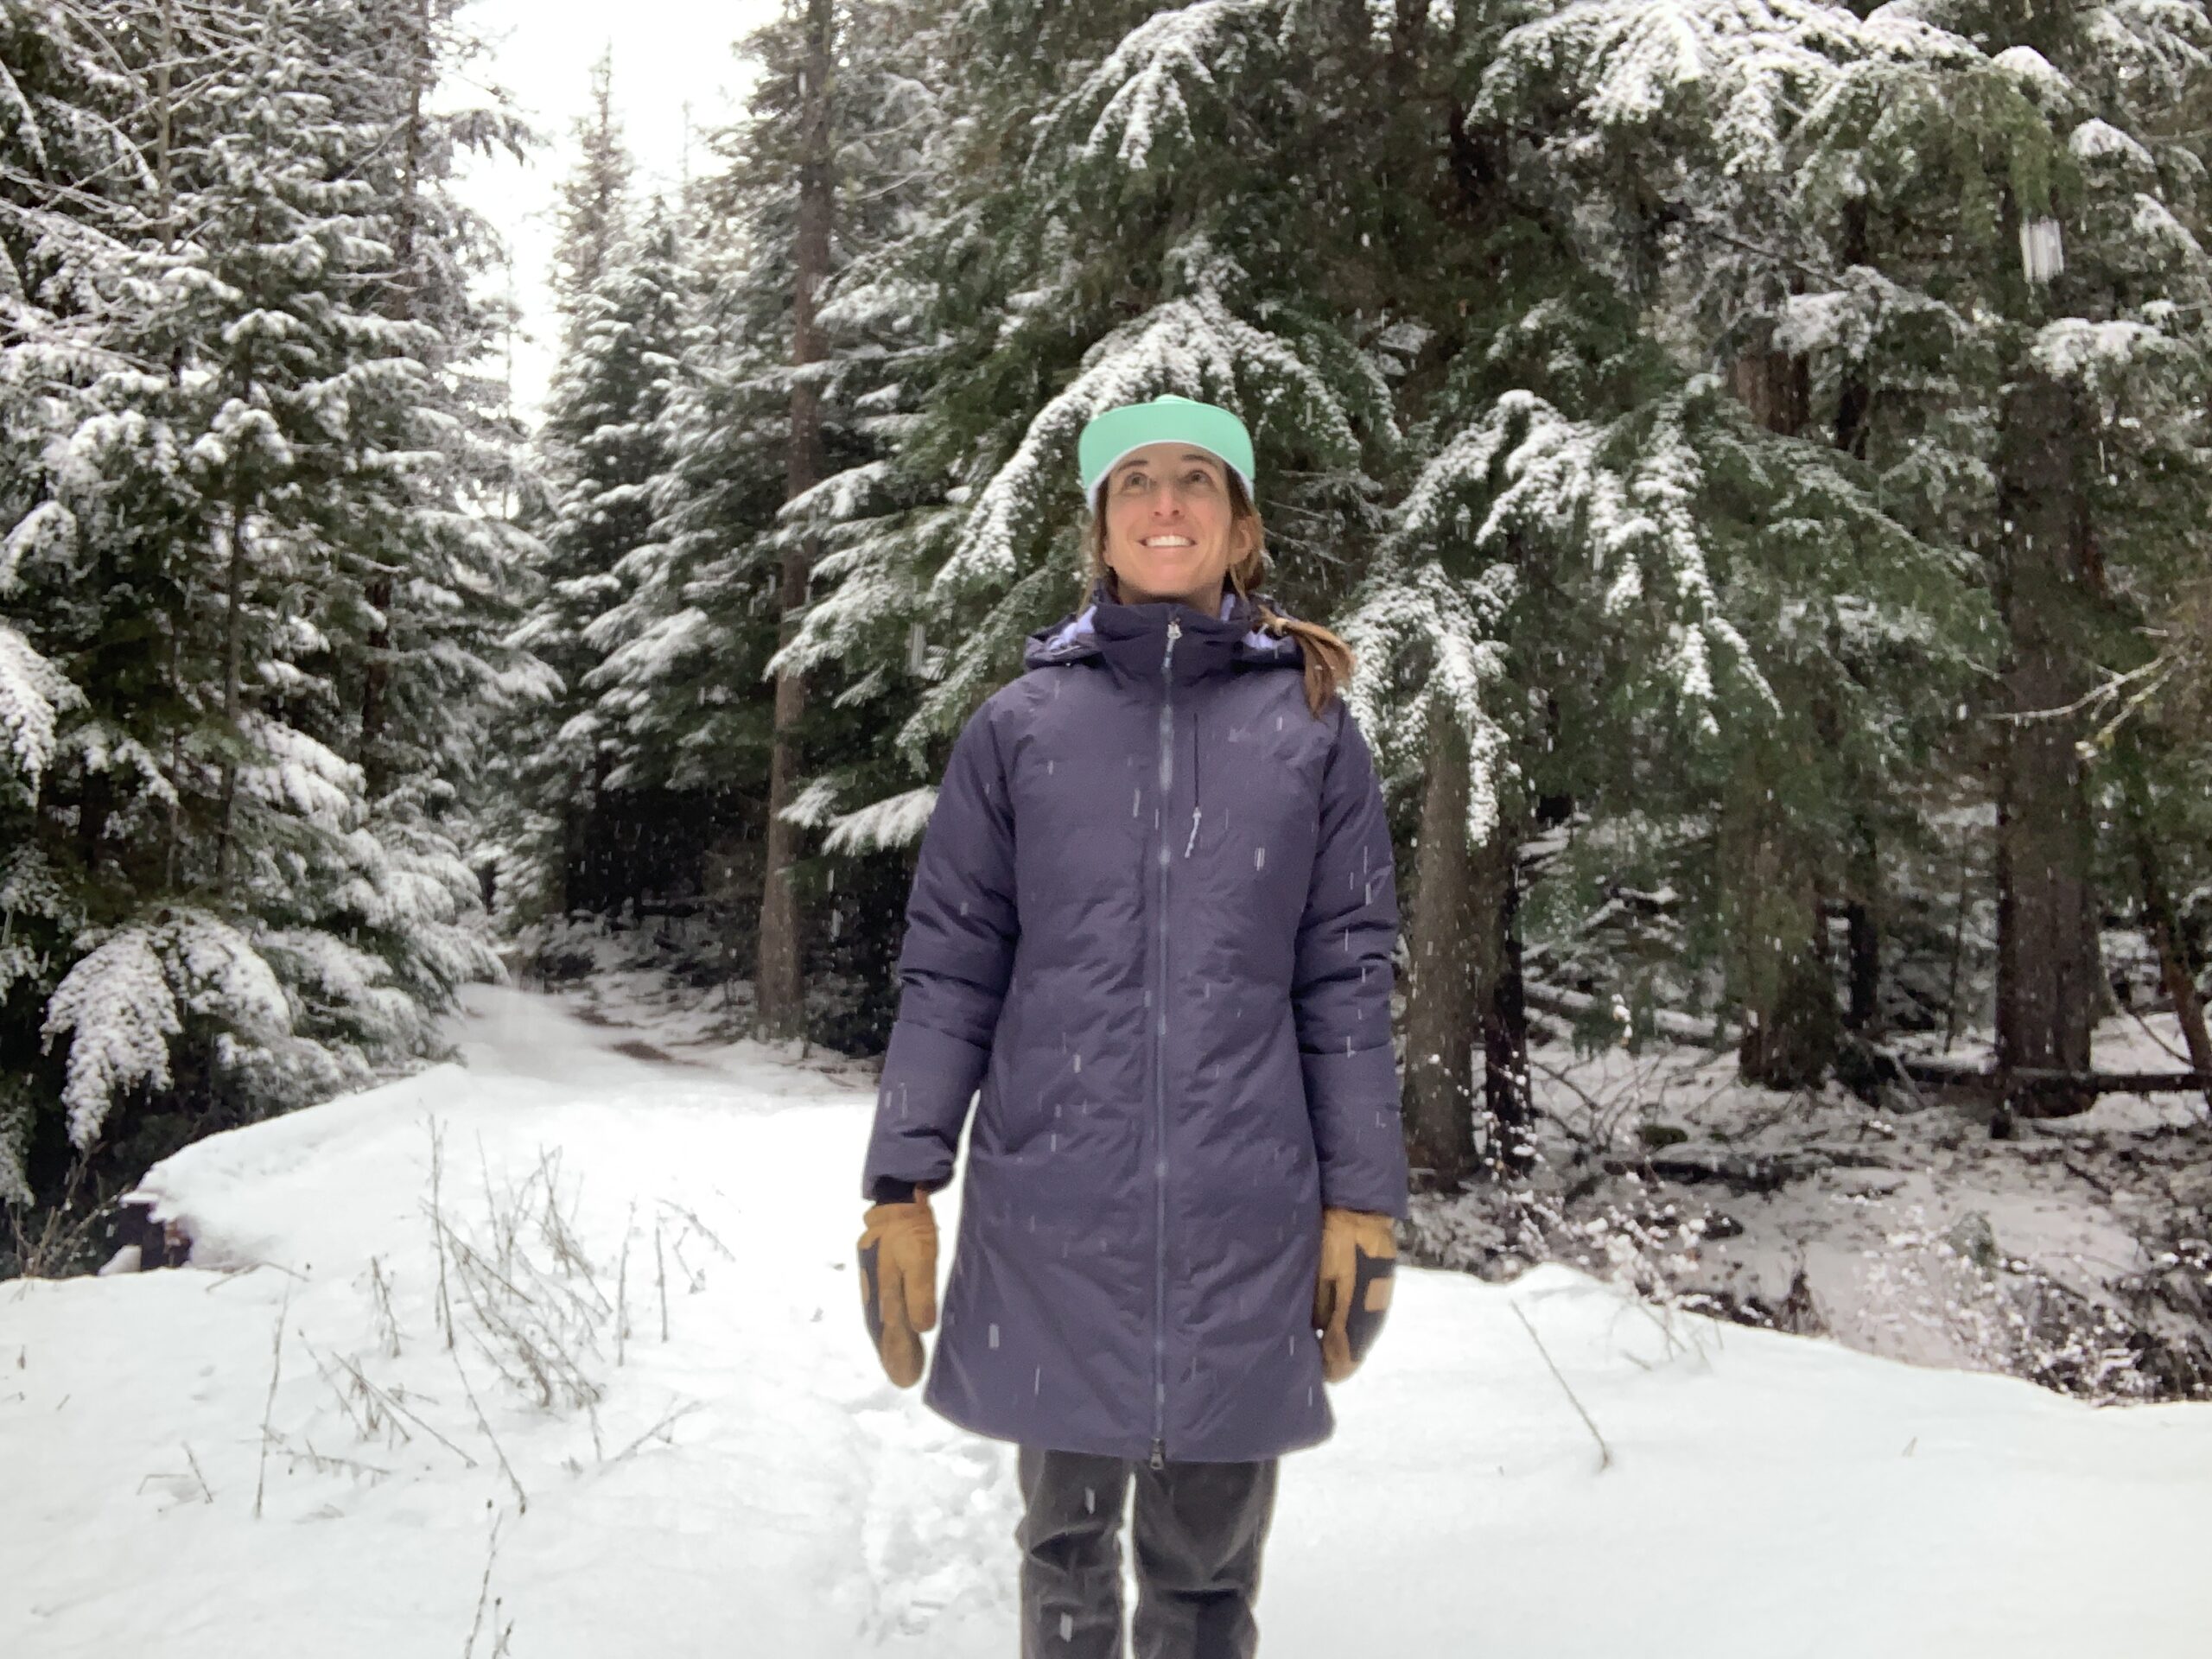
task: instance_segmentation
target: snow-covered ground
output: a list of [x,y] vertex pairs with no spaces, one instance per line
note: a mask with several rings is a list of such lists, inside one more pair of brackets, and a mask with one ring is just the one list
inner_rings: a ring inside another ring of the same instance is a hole
[[[414,1655],[622,1656],[1003,1656],[1014,1650],[1012,1448],[965,1436],[880,1378],[862,1332],[851,1262],[871,1091],[864,1071],[741,1046],[650,1045],[543,995],[480,988],[461,1033],[465,1064],[194,1145],[146,1182],[196,1240],[189,1268],[0,1287],[0,1655],[411,1659]],[[1543,1268],[1508,1286],[1408,1268],[1374,1357],[1337,1395],[1337,1437],[1286,1461],[1259,1612],[1268,1656],[2203,1656],[2212,1623],[2212,1405],[2094,1409],[1998,1376],[1910,1367],[1816,1341],[1650,1311],[1567,1268]]]
[[[1696,1043],[1579,1052],[1554,1031],[1532,1049],[1539,1165],[1525,1188],[1490,1187],[1417,1204],[1412,1241],[1425,1261],[1510,1276],[1516,1257],[1582,1262],[1639,1282],[1693,1308],[1735,1307],[1746,1320],[1824,1336],[1882,1357],[2025,1376],[2094,1399],[2157,1397],[2201,1389],[2209,1327],[2189,1312],[2204,1306],[2203,1218],[2212,1209],[2212,1133],[2200,1095],[2108,1095],[2078,1117],[2020,1121],[2012,1139],[1992,1139],[1986,1106],[1894,1086],[1877,1109],[1838,1084],[1788,1095],[1742,1084],[1732,1048],[1715,1052]],[[2171,1014],[2108,1019],[2096,1033],[2099,1064],[2112,1071],[2186,1068]],[[1988,1065],[1987,1043],[1968,1036],[1953,1056]]]

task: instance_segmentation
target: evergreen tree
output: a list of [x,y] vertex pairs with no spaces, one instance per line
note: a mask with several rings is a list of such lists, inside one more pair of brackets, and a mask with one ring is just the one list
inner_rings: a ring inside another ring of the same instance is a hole
[[[701,833],[702,880],[727,973],[757,969],[762,955],[807,966],[810,1022],[880,1040],[890,936],[878,887],[888,876],[850,865],[842,845],[801,858],[798,833],[825,823],[861,779],[886,770],[880,734],[885,676],[873,666],[777,655],[779,634],[811,612],[810,580],[817,567],[833,578],[847,560],[827,509],[875,491],[889,444],[908,420],[898,365],[912,348],[913,308],[861,277],[886,244],[905,235],[932,179],[920,148],[936,129],[927,91],[898,67],[905,18],[899,7],[840,3],[830,15],[836,69],[817,94],[809,67],[820,16],[795,6],[744,43],[762,67],[745,118],[709,137],[717,164],[695,187],[683,243],[683,365],[659,424],[669,468],[655,487],[655,531],[626,566],[635,581],[596,632],[609,655],[592,676],[601,715],[633,746],[608,779],[611,789],[676,791]],[[817,153],[825,143],[836,160],[827,175],[829,242],[807,349],[799,348],[802,221],[821,234]],[[764,893],[780,885],[794,902],[783,943],[763,939]],[[761,1024],[778,1033],[792,1030],[791,1011],[762,1000]],[[793,473],[795,432],[811,429],[803,474]],[[779,796],[772,759],[780,746],[789,768]]]
[[559,695],[530,710],[520,740],[530,758],[521,781],[529,817],[512,845],[516,861],[507,873],[508,900],[519,919],[575,910],[611,913],[638,896],[628,853],[645,822],[627,811],[608,779],[628,759],[619,728],[604,721],[592,679],[628,625],[619,620],[634,578],[630,559],[655,541],[653,487],[668,464],[663,420],[678,374],[682,322],[674,229],[658,201],[639,215],[629,198],[630,164],[613,124],[607,63],[594,70],[594,113],[575,130],[582,156],[564,193],[567,207],[556,262],[563,275],[564,352],[537,440],[548,497],[539,525],[543,592],[515,639],[559,678]]
[[[10,1156],[29,1191],[51,1194],[71,1153],[124,1171],[181,1136],[328,1094],[435,1049],[432,1020],[461,979],[497,971],[470,918],[479,905],[450,821],[455,778],[473,764],[473,726],[444,705],[473,707],[505,667],[492,643],[512,544],[471,513],[471,486],[500,440],[470,409],[462,366],[486,332],[465,296],[473,231],[443,192],[454,149],[509,132],[496,114],[425,115],[420,94],[468,41],[445,9],[385,1],[185,8],[145,0],[92,20],[67,5],[10,9],[8,62],[41,67],[10,140],[23,148],[6,263],[20,279],[0,383],[44,389],[8,411],[5,543],[0,565],[12,637],[65,677],[39,693],[55,717],[34,789],[10,798],[4,923],[18,970],[0,990],[0,1072],[28,1081],[32,1111],[14,1116]],[[425,607],[419,623],[371,601],[383,582]],[[110,1121],[126,1100],[143,1109],[120,1129]]]

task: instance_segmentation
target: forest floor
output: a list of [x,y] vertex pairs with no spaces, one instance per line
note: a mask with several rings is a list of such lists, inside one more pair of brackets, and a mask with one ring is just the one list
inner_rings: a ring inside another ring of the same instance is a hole
[[[1859,1351],[1918,1363],[2001,1371],[2095,1400],[2212,1398],[2212,1122],[2200,1095],[2107,1095],[2077,1117],[2019,1121],[2009,1139],[1992,1138],[1987,1111],[1904,1088],[1873,1108],[1838,1085],[1786,1095],[1738,1082],[1734,1056],[1684,1045],[1657,1052],[1584,1054],[1550,1040],[1533,1050],[1536,1168],[1520,1189],[1417,1201],[1411,1248],[1416,1258],[1507,1280],[1536,1260],[1573,1262],[1656,1300],[1756,1325],[1830,1337]],[[2114,1018],[2096,1034],[2100,1064],[2110,1070],[2186,1070],[2171,1015]],[[1970,1040],[1952,1054],[1987,1059]]]
[[[852,1273],[858,1171],[874,1104],[868,1067],[738,1043],[654,1015],[654,988],[607,982],[576,997],[474,987],[454,1065],[197,1143],[156,1166],[141,1189],[194,1240],[185,1268],[0,1286],[0,1653],[40,1659],[153,1650],[174,1659],[485,1656],[1001,1656],[1013,1648],[1017,1496],[1011,1447],[963,1434],[880,1377],[863,1335]],[[1970,1659],[2113,1650],[2157,1659],[2199,1655],[2211,1614],[2212,1404],[2094,1407],[2003,1376],[1895,1363],[1825,1340],[1725,1324],[1553,1264],[1503,1282],[1408,1266],[1383,1337],[1359,1375],[1333,1391],[1337,1434],[1287,1461],[1258,1612],[1272,1659],[1376,1653]],[[957,1187],[942,1198],[945,1237],[957,1227]]]

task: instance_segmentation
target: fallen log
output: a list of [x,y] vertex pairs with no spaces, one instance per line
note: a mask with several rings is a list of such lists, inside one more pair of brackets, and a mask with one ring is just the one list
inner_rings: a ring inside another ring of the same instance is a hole
[[[1524,1001],[1532,1008],[1571,1020],[1579,1019],[1598,1006],[1598,999],[1586,994],[1530,982],[1524,984]],[[1652,1020],[1656,1030],[1675,1040],[1711,1047],[1721,1045],[1714,1023],[1665,1009],[1653,1011]]]
[[1973,1061],[1903,1055],[1893,1057],[1912,1081],[1942,1086],[1965,1086],[2006,1095],[2026,1093],[2077,1093],[2093,1096],[2115,1093],[2203,1092],[2212,1085],[2212,1075],[2196,1071],[2112,1071],[2034,1068],[1990,1069]]

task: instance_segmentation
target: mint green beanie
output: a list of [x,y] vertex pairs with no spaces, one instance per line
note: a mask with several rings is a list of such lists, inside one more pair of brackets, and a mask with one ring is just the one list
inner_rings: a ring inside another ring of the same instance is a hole
[[1078,439],[1078,465],[1086,500],[1095,501],[1097,486],[1117,462],[1138,448],[1154,442],[1183,442],[1211,452],[1239,474],[1249,497],[1254,497],[1254,447],[1245,425],[1235,413],[1220,406],[1168,393],[1147,402],[1120,405],[1096,414],[1083,428]]

